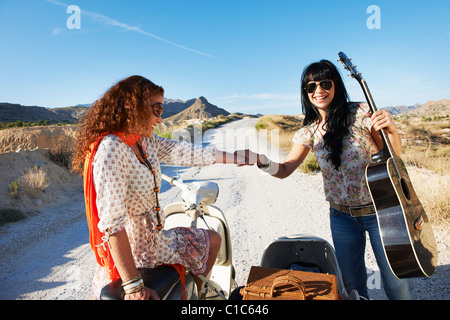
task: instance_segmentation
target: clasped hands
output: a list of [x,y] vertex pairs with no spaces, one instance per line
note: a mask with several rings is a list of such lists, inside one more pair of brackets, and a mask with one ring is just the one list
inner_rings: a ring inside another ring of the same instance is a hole
[[261,159],[261,155],[252,151],[248,149],[243,149],[245,150],[237,150],[233,153],[234,159],[234,163],[238,165],[238,167],[244,166],[253,165],[257,163],[260,163]]

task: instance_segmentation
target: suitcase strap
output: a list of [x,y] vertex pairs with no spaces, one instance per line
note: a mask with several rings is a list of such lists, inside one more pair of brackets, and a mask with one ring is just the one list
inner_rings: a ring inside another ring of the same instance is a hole
[[295,293],[299,295],[299,300],[304,300],[306,297],[306,289],[304,284],[303,281],[296,277],[291,275],[286,275],[284,276],[280,276],[274,279],[271,290],[270,295],[272,298],[276,290],[276,287],[286,285],[290,285],[298,289]]
[[241,291],[241,295],[249,295],[258,296],[262,298],[267,298],[272,299],[276,293],[277,288],[288,285],[298,289],[298,290],[286,292],[287,291],[283,290],[283,294],[287,294],[291,297],[295,295],[298,300],[306,300],[306,290],[303,281],[296,277],[291,275],[282,275],[284,276],[279,276],[273,280],[272,285],[269,290],[269,286],[255,286],[251,283],[246,285]]

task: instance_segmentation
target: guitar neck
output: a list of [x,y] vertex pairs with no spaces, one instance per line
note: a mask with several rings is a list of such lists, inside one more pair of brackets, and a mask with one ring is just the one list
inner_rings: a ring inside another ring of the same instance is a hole
[[[384,161],[394,156],[393,148],[388,137],[387,133],[384,129],[380,131],[383,143],[383,147],[381,151],[373,155],[372,156],[372,161],[377,162]],[[360,78],[359,84],[360,83],[372,114],[376,112],[377,110],[376,106],[369,89],[365,80]]]
[[[372,155],[372,162],[375,163],[384,161],[388,161],[388,159],[392,159],[394,163],[395,170],[397,171],[397,174],[400,178],[400,172],[399,168],[405,169],[402,161],[396,162],[399,158],[395,156],[394,150],[390,142],[388,134],[386,130],[382,129],[380,131],[383,144],[382,150],[377,153]],[[343,52],[339,52],[339,61],[343,63],[346,70],[350,71],[352,77],[356,79],[362,88],[372,114],[376,112],[377,110],[373,99],[366,82],[362,77],[360,72],[357,71],[356,67],[351,63],[351,59],[348,58]],[[406,170],[402,170],[403,173]]]
[[[339,52],[339,56],[340,60],[337,60],[344,64],[346,69],[351,72],[351,76],[356,79],[362,88],[372,114],[376,112],[377,110],[376,106],[366,82],[362,77],[360,72],[357,71],[355,66],[351,63],[351,59],[348,58],[343,52]],[[375,162],[385,161],[390,158],[393,158],[395,162],[394,152],[387,133],[384,129],[380,130],[383,143],[383,147],[382,150],[372,156],[372,161]]]

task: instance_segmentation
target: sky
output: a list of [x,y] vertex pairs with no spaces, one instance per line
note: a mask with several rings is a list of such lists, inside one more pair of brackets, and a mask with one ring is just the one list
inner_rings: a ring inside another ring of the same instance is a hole
[[422,104],[429,100],[450,99],[450,85],[447,77],[450,73],[450,0],[371,0],[325,1],[286,0],[169,0],[117,1],[95,0],[0,0],[0,102],[17,103],[28,106],[61,107],[92,103],[117,81],[132,75],[141,75],[164,87],[166,98],[186,100],[203,96],[211,103],[232,112],[293,115],[301,113],[300,91],[299,87],[302,70],[311,63],[323,59],[331,60],[340,70],[352,101],[364,101],[364,95],[357,81],[347,76],[347,72],[337,60],[340,50],[349,56],[367,82],[377,107]]

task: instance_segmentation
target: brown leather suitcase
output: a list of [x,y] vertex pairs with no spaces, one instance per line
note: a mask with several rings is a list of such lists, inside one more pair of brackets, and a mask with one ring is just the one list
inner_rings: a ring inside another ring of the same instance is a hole
[[253,266],[251,268],[246,286],[240,290],[243,300],[338,300],[338,290],[337,279],[335,275],[319,273],[282,269],[268,268]]

